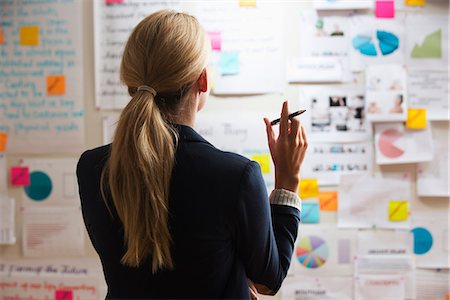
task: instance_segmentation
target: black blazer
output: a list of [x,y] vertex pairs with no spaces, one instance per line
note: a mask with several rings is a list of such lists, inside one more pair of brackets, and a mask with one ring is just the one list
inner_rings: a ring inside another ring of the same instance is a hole
[[112,216],[101,196],[99,187],[101,173],[109,156],[110,145],[87,151],[81,155],[77,168],[77,173],[83,216],[91,241],[101,260],[108,289],[107,299],[194,298],[217,298],[250,299],[247,278],[264,285],[277,292],[289,268],[300,219],[300,212],[296,208],[269,204],[267,192],[258,164],[239,155],[218,150],[188,126],[176,125],[180,138],[176,154],[176,164],[173,171],[169,204],[170,218],[169,223],[173,241],[172,251],[175,267],[173,271],[161,271],[152,275],[150,262],[146,262],[137,268],[126,267],[119,262],[124,253],[123,229],[110,200],[109,205],[112,209]]

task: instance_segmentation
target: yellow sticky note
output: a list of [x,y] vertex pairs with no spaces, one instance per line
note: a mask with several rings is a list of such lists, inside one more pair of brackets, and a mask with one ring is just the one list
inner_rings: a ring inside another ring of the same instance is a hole
[[319,192],[319,196],[320,210],[325,211],[337,211],[338,205],[338,193],[335,191],[327,191],[325,192]]
[[408,111],[407,115],[406,128],[413,129],[425,129],[427,125],[427,122],[426,117],[427,113],[426,109],[421,109],[409,108]]
[[257,155],[253,155],[252,154],[251,159],[255,161],[260,165],[262,173],[265,174],[269,174],[270,172],[270,154],[259,154]]
[[412,6],[424,6],[426,4],[426,0],[405,0],[405,5]]
[[37,26],[21,26],[20,29],[20,45],[25,46],[37,46],[39,43],[39,27]]
[[0,27],[0,44],[4,44],[5,40],[4,42],[4,36],[3,27]]
[[389,221],[405,221],[408,219],[409,213],[409,202],[407,201],[392,201],[392,199],[389,203],[388,213],[389,217]]
[[47,95],[65,95],[66,89],[65,80],[65,76],[63,75],[49,75],[47,78]]
[[241,7],[256,7],[256,0],[240,0],[239,3]]
[[319,188],[317,179],[302,179],[300,182],[300,197],[303,198],[315,198],[319,197]]
[[8,136],[6,132],[0,132],[0,152],[4,152],[6,149],[7,142]]

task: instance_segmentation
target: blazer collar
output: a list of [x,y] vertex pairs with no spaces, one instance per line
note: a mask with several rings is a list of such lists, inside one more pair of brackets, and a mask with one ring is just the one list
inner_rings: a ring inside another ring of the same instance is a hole
[[179,134],[180,141],[195,142],[202,142],[204,143],[211,144],[207,141],[195,131],[192,127],[184,125],[178,124],[173,124],[173,125],[177,130]]

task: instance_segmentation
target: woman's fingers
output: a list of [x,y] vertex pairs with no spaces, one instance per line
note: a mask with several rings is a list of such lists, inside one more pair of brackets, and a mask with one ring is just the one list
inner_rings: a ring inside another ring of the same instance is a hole
[[296,140],[299,133],[299,131],[300,121],[298,119],[294,118],[291,119],[291,120],[289,136],[290,136],[291,140],[295,141]]
[[265,118],[264,117],[264,121],[266,125],[266,129],[267,137],[269,145],[270,147],[275,141],[275,134],[273,130],[272,125],[270,123],[269,119]]
[[283,102],[283,103],[280,121],[279,132],[279,137],[286,137],[288,134],[289,126],[288,122],[289,123],[288,115],[289,115],[288,109],[288,105],[287,101]]
[[301,128],[301,142],[303,143],[301,143],[306,149],[308,146],[308,141],[305,129],[302,125]]

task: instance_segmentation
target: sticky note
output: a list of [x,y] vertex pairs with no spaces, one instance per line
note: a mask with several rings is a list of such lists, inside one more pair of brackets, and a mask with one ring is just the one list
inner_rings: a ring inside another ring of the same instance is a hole
[[319,204],[317,203],[307,203],[303,202],[302,205],[301,218],[301,222],[304,223],[319,223],[320,219],[319,210]]
[[393,0],[377,0],[375,4],[375,14],[377,18],[394,18],[395,14],[395,4]]
[[4,152],[6,149],[8,138],[8,136],[6,132],[0,132],[0,152]]
[[25,46],[37,46],[39,43],[39,27],[37,26],[21,26],[20,29],[20,45]]
[[239,53],[237,52],[225,52],[220,54],[220,71],[221,75],[235,75],[239,73],[240,66],[239,59]]
[[426,4],[426,0],[405,0],[405,5],[412,6],[424,6]]
[[10,179],[12,187],[13,186],[29,186],[30,184],[30,176],[29,167],[17,166],[12,166],[11,169]]
[[4,44],[5,40],[4,41],[4,36],[3,27],[0,27],[0,44]]
[[270,154],[259,154],[257,155],[253,155],[252,154],[251,159],[255,161],[260,165],[262,173],[265,174],[269,174],[270,172]]
[[446,297],[446,300],[450,300],[450,295],[449,293]]
[[301,198],[315,198],[319,197],[319,188],[317,179],[302,179],[300,182],[300,189],[299,193]]
[[392,201],[392,199],[389,203],[388,214],[390,222],[391,221],[405,221],[408,219],[409,213],[409,202],[407,201]]
[[47,78],[47,95],[65,95],[66,92],[65,77],[64,75],[49,75]]
[[413,129],[425,129],[427,125],[427,119],[426,117],[427,113],[426,109],[423,109],[409,108],[407,114],[406,128]]
[[239,0],[239,5],[242,7],[256,7],[256,0]]
[[57,300],[73,300],[73,291],[69,290],[56,290],[54,299]]
[[108,4],[119,4],[124,2],[124,0],[105,0],[105,3]]
[[209,34],[211,42],[211,46],[213,51],[221,51],[221,42],[222,44],[221,32],[209,32]]
[[320,210],[325,211],[337,211],[338,205],[338,193],[335,191],[327,191],[325,192],[320,192],[319,195]]

